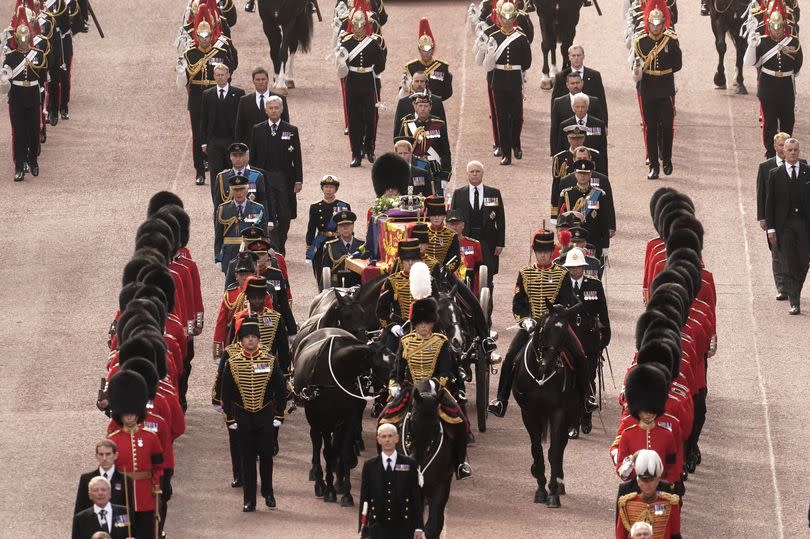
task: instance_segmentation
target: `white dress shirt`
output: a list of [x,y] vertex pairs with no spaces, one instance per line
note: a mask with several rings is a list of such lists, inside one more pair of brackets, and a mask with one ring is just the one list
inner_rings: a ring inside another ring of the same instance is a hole
[[111,481],[113,476],[115,472],[115,465],[112,465],[109,470],[104,470],[103,468],[99,467],[99,476],[104,477],[106,473],[106,478]]
[[479,210],[484,204],[484,193],[483,189],[484,189],[483,183],[476,186],[469,185],[470,188],[469,193],[469,199],[470,207],[474,209],[475,190],[478,190],[479,200]]
[[108,534],[112,532],[112,522],[113,516],[112,505],[109,501],[104,507],[100,507],[94,504],[93,508],[99,522],[99,525],[101,525],[102,519],[100,513],[101,510],[106,510],[105,517]]
[[577,279],[571,278],[571,280],[574,290],[581,290],[584,277],[584,276]]
[[[585,117],[584,115],[582,119],[580,119],[575,116],[575,121],[577,125],[586,126],[587,126],[588,120],[588,115],[586,112]],[[573,107],[573,103],[572,101],[572,105]]]
[[395,450],[390,454],[386,454],[385,452],[381,452],[382,465],[384,470],[387,468],[389,458],[391,461],[390,465],[392,471],[396,468],[397,455],[397,451]]
[[[219,99],[221,95],[224,97],[227,97],[229,90],[229,84],[227,84],[223,87],[217,87],[217,99]],[[222,95],[219,91],[225,91]]]
[[264,110],[260,105],[262,97],[263,97],[266,104],[268,97],[269,99],[269,91],[266,92],[260,95],[257,91],[255,98],[256,98],[256,105],[260,110]]

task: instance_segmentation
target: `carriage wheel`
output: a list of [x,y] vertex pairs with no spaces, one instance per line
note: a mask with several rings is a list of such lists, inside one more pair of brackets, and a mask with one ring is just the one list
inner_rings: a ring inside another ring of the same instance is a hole
[[[480,347],[476,356],[475,374],[476,384],[476,400],[477,422],[479,432],[486,432],[487,406],[489,401],[490,381],[490,366],[489,355],[484,352],[483,347]],[[490,322],[489,317],[489,312],[491,297],[489,288],[485,286],[480,289],[479,300],[488,327]]]
[[325,266],[322,270],[322,277],[321,279],[322,289],[328,289],[332,287],[331,280],[332,275],[331,272],[331,268]]
[[488,287],[488,268],[485,264],[478,267],[478,275],[477,273],[478,283],[478,290],[481,291],[486,287]]

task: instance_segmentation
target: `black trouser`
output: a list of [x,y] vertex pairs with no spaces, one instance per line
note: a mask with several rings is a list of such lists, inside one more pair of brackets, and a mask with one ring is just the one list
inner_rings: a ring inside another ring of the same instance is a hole
[[785,274],[786,270],[782,255],[778,248],[771,248],[772,274],[773,272],[774,281],[777,292],[781,294],[786,294],[785,283]]
[[197,176],[205,176],[205,154],[202,150],[201,145],[201,130],[202,90],[191,86],[189,89],[189,100],[188,107],[190,118],[192,137],[192,150],[194,167]]
[[493,138],[493,143],[496,148],[499,144],[498,124],[495,106],[495,101],[492,90],[492,76],[493,72],[488,72],[486,77],[487,81],[487,92],[492,130]]
[[206,151],[206,155],[208,160],[211,185],[214,185],[218,174],[226,169],[231,168],[228,149],[233,139],[225,138],[215,137],[208,140]]
[[265,497],[273,494],[273,454],[275,430],[272,424],[272,414],[263,412],[256,414],[244,414],[236,420],[238,424],[237,433],[241,460],[244,500],[244,504],[255,504],[257,487],[256,459],[259,458],[259,475],[261,482],[261,496]]
[[[273,198],[273,204],[277,220],[273,229],[270,234],[275,247],[282,255],[286,254],[286,243],[292,217],[292,210],[290,197],[295,197],[295,194],[287,190],[282,191],[274,187],[271,191]],[[281,181],[286,185],[287,181],[283,174],[270,172],[268,174],[272,177],[276,175],[279,177],[273,177],[273,185],[279,185]],[[268,216],[268,220],[272,217]]]
[[[359,157],[364,153],[374,153],[377,123],[376,102],[376,96],[373,92],[363,93],[346,93],[346,103],[348,118],[349,137],[352,156]],[[370,85],[375,83],[370,81]]]
[[138,511],[133,513],[133,531],[136,539],[156,539],[155,532],[154,511]]
[[187,410],[187,398],[186,398],[188,387],[188,382],[192,368],[192,360],[194,356],[194,344],[193,337],[189,336],[187,343],[187,348],[185,357],[183,362],[184,366],[183,372],[180,377],[179,384],[179,401],[183,410]]
[[[12,101],[9,106],[10,119],[12,130],[13,159],[15,166],[15,172],[21,172],[26,161],[29,165],[36,165],[39,151],[39,134],[40,120],[39,95],[28,108]],[[25,90],[38,93],[38,87],[31,87]]]
[[693,426],[687,445],[687,456],[697,449],[701,432],[706,420],[706,415],[707,409],[706,405],[707,393],[707,388],[702,388],[697,394],[693,396],[694,414]]
[[167,512],[167,507],[172,495],[172,487],[171,482],[174,472],[174,468],[165,468],[161,480],[161,487],[162,493],[160,497],[159,509],[160,523],[160,532],[164,530]]
[[799,305],[802,289],[808,270],[808,257],[810,257],[810,243],[807,236],[808,232],[807,221],[802,217],[797,215],[788,217],[786,224],[777,236],[778,247],[786,268],[784,281],[785,291],[789,297],[790,305]]
[[228,428],[229,448],[230,456],[232,467],[232,476],[234,480],[242,480],[241,454],[239,448],[239,439],[237,431],[232,429]]
[[775,153],[773,142],[773,138],[776,133],[780,131],[791,134],[793,132],[795,121],[795,92],[785,92],[773,97],[759,97],[763,119],[762,125],[763,143],[766,150],[766,158],[774,157]]
[[68,34],[63,37],[62,41],[64,62],[67,70],[59,70],[60,75],[60,79],[59,83],[60,87],[59,110],[64,111],[68,111],[68,105],[70,100],[71,86],[73,47],[72,34]]
[[513,149],[521,149],[521,136],[523,120],[523,98],[522,87],[502,84],[494,84],[492,89],[497,119],[498,133],[498,143],[504,157],[511,157]]
[[[672,160],[672,154],[674,119],[673,97],[647,98],[642,96],[641,98],[648,158],[651,166],[658,166],[659,159],[666,162]],[[659,154],[659,143],[660,145],[660,157]]]

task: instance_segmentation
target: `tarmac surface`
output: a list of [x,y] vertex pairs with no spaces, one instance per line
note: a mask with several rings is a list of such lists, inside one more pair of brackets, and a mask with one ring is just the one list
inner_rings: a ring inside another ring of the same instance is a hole
[[[108,38],[101,40],[95,30],[77,37],[70,119],[49,128],[39,176],[14,185],[7,111],[0,112],[0,190],[0,244],[5,254],[0,270],[0,373],[0,537],[65,537],[68,533],[78,475],[94,467],[93,446],[104,434],[107,421],[94,407],[99,375],[104,375],[107,329],[116,307],[122,267],[129,258],[148,198],[156,191],[170,188],[182,197],[193,220],[190,246],[201,270],[207,327],[197,340],[186,433],[176,443],[177,466],[166,531],[170,537],[350,537],[356,535],[357,510],[330,505],[315,497],[307,476],[311,451],[304,411],[296,411],[282,427],[280,456],[275,461],[275,491],[279,510],[242,514],[241,491],[231,488],[225,427],[209,403],[212,380],[211,336],[224,280],[212,257],[213,230],[209,187],[195,187],[185,92],[176,88],[174,40],[183,8],[181,0],[139,0],[124,16],[121,2],[97,2],[95,8]],[[637,102],[623,44],[623,15],[612,1],[600,18],[592,8],[583,9],[577,40],[586,48],[586,65],[601,70],[610,106],[610,160],[618,220],[606,281],[613,332],[610,354],[616,387],[633,354],[633,326],[642,309],[640,282],[644,243],[653,234],[648,211],[649,194],[667,184],[692,196],[706,231],[704,258],[717,283],[719,353],[710,361],[708,418],[701,441],[703,463],[688,482],[681,527],[685,537],[806,538],[810,433],[803,412],[810,378],[808,316],[788,317],[786,304],[776,302],[765,238],[755,219],[755,174],[762,155],[754,70],[745,69],[749,96],[712,88],[716,58],[708,18],[699,18],[697,2],[682,6],[679,30],[685,68],[676,76],[678,88],[673,176],[647,182]],[[441,58],[451,63],[455,94],[446,104],[457,181],[463,184],[466,161],[479,158],[486,166],[485,183],[501,188],[507,213],[507,244],[496,281],[494,322],[503,354],[512,335],[511,292],[517,270],[528,261],[530,233],[547,218],[550,162],[547,149],[549,93],[540,89],[539,23],[526,93],[523,160],[502,168],[492,155],[483,70],[474,63],[465,2],[390,2],[384,35],[390,52],[382,90],[389,109],[381,114],[377,154],[388,149],[401,65],[416,56],[417,20],[429,15]],[[592,433],[568,444],[565,463],[567,495],[557,511],[532,503],[529,443],[513,401],[505,419],[492,418],[469,452],[475,478],[453,485],[443,537],[611,537],[617,482],[607,451],[617,424],[616,389],[608,372],[606,403]],[[318,179],[327,172],[342,179],[339,196],[363,213],[372,201],[369,163],[352,170],[334,67],[325,61],[331,37],[331,6],[322,4],[329,21],[317,23],[312,53],[297,58],[296,88],[289,95],[292,122],[299,126],[304,144],[305,183],[298,202],[304,216],[294,223],[287,251],[299,321],[316,287],[304,259],[305,207],[319,198]],[[246,14],[238,0],[239,20],[233,31],[241,62],[232,82],[250,92],[250,69],[271,64],[257,14]],[[810,94],[805,77],[798,77],[798,138],[807,134],[803,97]],[[366,445],[372,449],[373,419],[365,419]],[[13,2],[0,0],[0,15],[9,17]],[[353,474],[353,491],[359,493],[359,467]],[[726,60],[731,81],[732,54]]]

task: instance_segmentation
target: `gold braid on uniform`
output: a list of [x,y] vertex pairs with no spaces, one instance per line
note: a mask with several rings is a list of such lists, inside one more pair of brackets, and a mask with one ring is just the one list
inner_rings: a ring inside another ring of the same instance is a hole
[[428,232],[429,243],[426,252],[440,263],[444,262],[453,239],[456,235],[456,233],[445,226],[438,231],[436,231],[429,227]]
[[[679,496],[672,494],[658,491],[656,500],[652,504],[648,504],[640,500],[634,503],[627,504],[639,495],[636,493],[626,494],[618,499],[619,514],[622,524],[628,532],[636,522],[642,521],[650,524],[653,528],[653,539],[663,539],[665,535],[668,522],[673,506],[679,504]],[[664,513],[660,515],[650,511],[650,505],[660,504],[665,506]]]
[[397,303],[400,309],[400,317],[404,319],[408,319],[410,314],[410,306],[413,300],[411,295],[409,278],[402,272],[398,272],[388,277],[394,292],[394,299]]
[[[275,359],[264,346],[260,346],[258,355],[250,358],[243,355],[241,345],[235,344],[227,347],[228,363],[231,373],[240,393],[244,410],[253,413],[259,412],[266,406],[265,395],[269,381],[273,373]],[[256,372],[256,367],[260,362],[268,367],[262,370],[267,372]]]
[[[259,319],[260,344],[270,350],[274,344],[281,316],[280,313],[266,307],[261,312],[254,315]],[[269,324],[265,324],[265,320],[268,320]]]
[[[435,333],[427,338],[423,338],[415,333],[411,333],[402,337],[401,342],[403,349],[402,355],[406,362],[411,375],[411,380],[414,385],[425,379],[433,377],[438,358],[443,345],[447,340],[446,335]],[[439,378],[440,386],[444,387],[449,379],[445,376]]]
[[520,272],[522,278],[523,286],[528,297],[531,308],[532,318],[539,319],[548,312],[544,299],[548,298],[552,301],[556,298],[567,273],[566,269],[555,264],[550,268],[538,268],[534,265],[523,268]]

